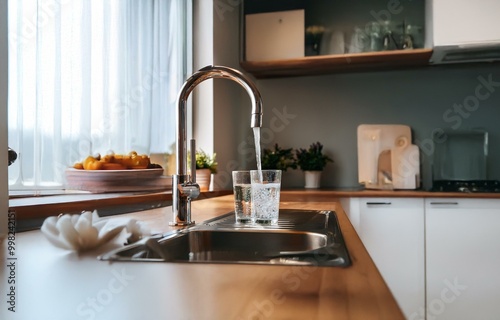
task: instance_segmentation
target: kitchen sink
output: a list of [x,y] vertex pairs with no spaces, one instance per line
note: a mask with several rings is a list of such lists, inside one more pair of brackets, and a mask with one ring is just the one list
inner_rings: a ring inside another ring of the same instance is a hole
[[330,211],[297,210],[281,209],[278,225],[248,225],[235,223],[234,211],[227,214],[194,226],[143,239],[137,243],[114,250],[99,257],[100,260],[119,261],[152,261],[163,262],[259,264],[333,266],[345,267],[351,264],[335,212]]

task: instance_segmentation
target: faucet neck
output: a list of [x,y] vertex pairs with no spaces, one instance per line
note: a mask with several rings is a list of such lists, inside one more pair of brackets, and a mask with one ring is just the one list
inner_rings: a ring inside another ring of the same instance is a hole
[[215,66],[209,65],[196,72],[186,80],[179,93],[177,100],[177,107],[176,117],[177,121],[176,140],[176,146],[177,152],[176,156],[177,164],[177,175],[187,175],[187,101],[189,96],[196,86],[207,79],[222,78],[233,80],[241,85],[247,92],[251,100],[252,107],[250,127],[261,127],[262,123],[262,99],[260,93],[254,83],[246,76],[237,70],[223,66]]

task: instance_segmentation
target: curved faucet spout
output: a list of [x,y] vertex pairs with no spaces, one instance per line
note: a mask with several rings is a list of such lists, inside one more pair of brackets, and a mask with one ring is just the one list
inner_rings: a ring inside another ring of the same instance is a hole
[[[261,127],[262,123],[262,99],[260,93],[254,83],[247,77],[237,70],[223,66],[215,66],[209,65],[199,70],[186,80],[179,93],[177,100],[177,104],[176,119],[177,123],[176,138],[176,146],[177,152],[176,156],[177,164],[176,174],[173,178],[173,203],[172,207],[173,215],[173,224],[178,225],[185,225],[192,224],[190,210],[190,202],[192,198],[196,198],[198,194],[192,190],[198,187],[187,175],[187,101],[190,94],[196,86],[207,79],[222,78],[233,80],[238,83],[247,91],[252,103],[251,120],[250,127]],[[190,190],[192,191],[186,195],[183,190]],[[195,150],[190,151],[195,153]]]
[[251,127],[261,127],[262,123],[262,100],[260,92],[252,81],[242,73],[240,71],[224,66],[213,66],[209,65],[201,69],[185,82],[188,84],[191,78],[199,78],[199,81],[191,87],[191,91],[196,85],[205,80],[211,78],[224,78],[232,80],[240,84],[247,92],[251,100],[252,108]]
[[176,115],[177,119],[177,134],[176,138],[177,148],[177,175],[187,175],[187,99],[196,86],[207,79],[222,78],[233,80],[241,85],[247,92],[251,100],[252,107],[251,114],[251,127],[261,127],[262,123],[262,100],[261,95],[254,83],[246,76],[237,70],[223,66],[215,66],[209,65],[196,72],[186,80],[179,93],[177,103],[178,106]]
[[247,92],[252,103],[252,110],[250,126],[253,128],[262,126],[262,98],[259,91],[253,82],[240,72],[234,69],[222,66],[206,66],[196,72],[186,80],[179,93],[177,100],[177,156],[177,175],[187,175],[187,134],[186,130],[187,126],[187,100],[194,88],[207,79],[222,78],[233,80],[241,85]]

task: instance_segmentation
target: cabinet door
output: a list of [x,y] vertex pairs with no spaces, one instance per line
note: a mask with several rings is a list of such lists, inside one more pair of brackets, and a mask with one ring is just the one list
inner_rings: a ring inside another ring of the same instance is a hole
[[445,45],[470,44],[480,42],[500,42],[500,21],[499,17],[500,9],[500,1],[495,0],[457,1],[455,0],[432,0],[432,13],[433,17],[432,22],[434,45]]
[[500,319],[500,200],[472,199],[427,199],[425,212],[426,220],[427,319]]
[[359,204],[360,198],[355,198],[352,197],[348,198],[340,198],[340,202],[343,209],[354,228],[359,235],[359,218],[360,214],[359,210],[360,206]]
[[424,252],[424,203],[422,198],[360,198],[359,221],[358,233],[362,241],[407,318],[419,310],[425,308],[425,288],[424,269],[425,265]]

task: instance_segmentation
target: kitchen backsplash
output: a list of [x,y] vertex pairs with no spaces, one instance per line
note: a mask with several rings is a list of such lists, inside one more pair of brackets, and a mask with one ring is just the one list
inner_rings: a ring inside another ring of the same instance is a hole
[[[305,147],[316,141],[323,143],[325,152],[336,161],[326,167],[322,185],[326,187],[353,187],[358,185],[357,160],[357,142],[356,131],[359,124],[403,124],[412,127],[413,143],[420,146],[422,183],[425,189],[430,188],[432,183],[431,162],[435,147],[432,139],[433,133],[448,130],[454,131],[480,128],[489,132],[488,178],[500,180],[500,64],[478,64],[431,67],[408,70],[385,71],[305,77],[257,80],[257,84],[262,93],[264,104],[264,123],[268,133],[262,137],[263,147],[270,147],[276,142],[283,147]],[[303,176],[299,169],[285,173],[283,180],[284,187],[303,187]],[[245,117],[241,122],[246,124],[249,120]]]

